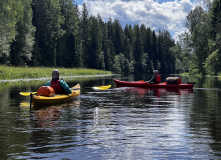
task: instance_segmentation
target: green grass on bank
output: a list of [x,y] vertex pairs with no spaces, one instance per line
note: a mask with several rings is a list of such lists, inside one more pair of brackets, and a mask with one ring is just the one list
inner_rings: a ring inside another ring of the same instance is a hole
[[18,67],[4,66],[0,65],[0,80],[15,79],[22,79],[39,78],[50,77],[52,73],[53,69],[59,69],[60,73],[60,77],[67,76],[76,76],[91,75],[110,74],[112,73],[109,71],[105,71],[92,69],[88,69],[70,68],[71,69],[63,68],[53,68],[35,67]]
[[186,73],[180,73],[180,75],[185,76],[187,76],[191,74],[184,72]]

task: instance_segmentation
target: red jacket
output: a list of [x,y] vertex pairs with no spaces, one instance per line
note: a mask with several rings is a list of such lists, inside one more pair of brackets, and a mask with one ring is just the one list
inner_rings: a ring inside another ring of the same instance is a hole
[[157,75],[156,80],[156,82],[161,82],[161,76],[159,75]]
[[60,80],[54,81],[52,79],[51,83],[51,87],[54,89],[55,93],[56,94],[60,94],[64,93],[64,89],[60,86]]

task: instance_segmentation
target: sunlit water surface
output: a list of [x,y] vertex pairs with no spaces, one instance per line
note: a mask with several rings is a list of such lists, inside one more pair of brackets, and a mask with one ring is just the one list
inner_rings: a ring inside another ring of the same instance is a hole
[[[98,160],[102,159],[120,159],[118,160],[133,159],[221,159],[221,100],[220,96],[221,90],[219,78],[212,80],[212,87],[208,84],[211,80],[205,84],[201,84],[199,79],[192,79],[198,82],[195,86],[193,90],[173,90],[157,89],[127,88],[115,88],[112,78],[124,79],[121,76],[111,78],[107,77],[102,79],[82,82],[82,93],[80,97],[72,102],[43,108],[30,110],[28,103],[29,97],[24,97],[18,96],[19,91],[29,89],[29,87],[17,87],[16,85],[2,90],[0,99],[1,103],[0,112],[0,153],[4,159],[70,159],[83,160],[94,159]],[[99,91],[83,88],[99,84],[104,85],[112,84],[111,90]],[[135,77],[127,77],[127,80],[135,80],[147,77]],[[35,86],[32,90],[37,90]]]

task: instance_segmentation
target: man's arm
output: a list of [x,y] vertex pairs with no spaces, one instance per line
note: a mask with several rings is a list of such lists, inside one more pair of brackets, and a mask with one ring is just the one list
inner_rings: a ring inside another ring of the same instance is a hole
[[69,94],[73,93],[72,92],[68,85],[64,80],[60,80],[60,84],[63,89],[64,89],[65,93]]
[[156,75],[154,75],[150,81],[149,82],[149,83],[157,81],[156,80]]

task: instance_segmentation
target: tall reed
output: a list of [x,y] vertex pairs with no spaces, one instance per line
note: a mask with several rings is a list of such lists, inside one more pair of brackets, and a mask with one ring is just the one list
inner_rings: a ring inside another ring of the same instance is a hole
[[111,74],[111,72],[109,71],[105,71],[93,69],[75,68],[58,68],[40,67],[16,67],[6,66],[0,65],[0,80],[13,79],[21,79],[38,78],[51,77],[52,70],[55,69],[59,69],[60,73],[60,76],[73,76],[90,75],[94,75],[107,74]]

